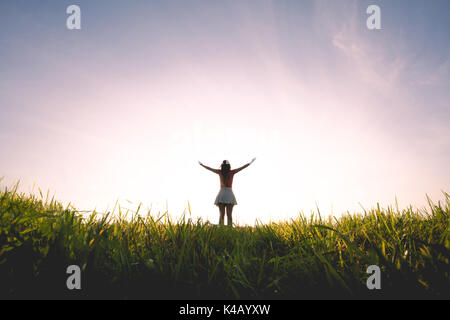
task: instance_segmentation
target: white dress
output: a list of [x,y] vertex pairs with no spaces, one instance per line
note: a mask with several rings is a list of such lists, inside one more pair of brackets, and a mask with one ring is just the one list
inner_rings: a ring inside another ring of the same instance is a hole
[[232,190],[232,188],[222,187],[219,192],[215,200],[215,205],[224,204],[231,204],[236,205],[237,203],[235,196]]

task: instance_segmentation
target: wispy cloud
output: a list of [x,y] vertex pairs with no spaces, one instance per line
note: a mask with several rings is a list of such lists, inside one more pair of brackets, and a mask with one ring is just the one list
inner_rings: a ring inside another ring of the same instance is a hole
[[400,75],[404,71],[406,64],[406,60],[398,56],[388,59],[385,53],[377,49],[369,42],[359,37],[355,31],[348,27],[346,27],[332,35],[332,44],[349,59],[351,64],[355,67],[355,72],[363,82],[373,86],[381,91],[386,93],[395,88]]
[[450,86],[450,56],[449,58],[432,71],[425,75],[423,79],[419,79],[418,83],[422,85],[431,86],[446,86],[446,87]]

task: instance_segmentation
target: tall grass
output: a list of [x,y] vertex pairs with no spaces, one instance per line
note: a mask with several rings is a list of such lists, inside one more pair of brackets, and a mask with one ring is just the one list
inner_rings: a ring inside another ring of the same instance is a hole
[[[429,210],[398,209],[377,207],[362,214],[346,215],[339,218],[322,219],[320,215],[302,216],[287,222],[266,224],[258,224],[253,227],[222,227],[198,220],[183,218],[174,222],[167,214],[157,217],[137,213],[126,219],[121,209],[113,214],[100,214],[95,212],[86,217],[56,201],[19,193],[14,189],[0,191],[0,297],[7,298],[213,298],[269,298],[278,299],[319,298],[450,298],[450,241],[449,216],[450,196],[444,193],[445,201],[435,204],[430,201]],[[82,273],[82,289],[71,291],[66,288],[66,267],[72,264],[80,266]],[[368,276],[366,270],[369,265],[377,265],[382,269],[381,290],[367,290],[366,283]]]

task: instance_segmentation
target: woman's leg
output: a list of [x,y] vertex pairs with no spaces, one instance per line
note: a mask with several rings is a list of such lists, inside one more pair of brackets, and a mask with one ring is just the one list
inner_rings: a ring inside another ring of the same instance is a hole
[[228,226],[232,226],[232,216],[233,204],[227,204],[226,206],[227,222]]
[[225,209],[225,205],[223,204],[219,204],[220,217],[219,218],[219,225],[223,225],[224,223]]

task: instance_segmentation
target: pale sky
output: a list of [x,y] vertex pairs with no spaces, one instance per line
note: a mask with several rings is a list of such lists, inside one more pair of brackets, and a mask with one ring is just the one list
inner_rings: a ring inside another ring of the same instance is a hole
[[[234,169],[257,157],[255,163],[235,176],[233,187],[238,203],[234,210],[235,222],[251,225],[257,218],[263,222],[295,218],[301,210],[307,215],[318,206],[323,216],[361,211],[360,203],[366,208],[394,204],[396,196],[400,205],[426,206],[426,193],[436,200],[443,199],[442,191],[450,191],[450,19],[449,0],[419,1],[306,1],[302,0],[216,1],[34,1],[2,0],[0,6],[0,175],[2,188],[20,180],[21,191],[30,192],[34,183],[66,204],[70,202],[81,210],[109,210],[117,200],[125,207],[135,209],[140,202],[154,213],[168,209],[171,216],[178,217],[190,201],[192,216],[218,223],[218,209],[213,203],[219,189],[219,177],[200,167],[197,160],[216,168],[226,158]],[[67,30],[66,7],[75,3],[81,7],[81,30]],[[368,30],[366,9],[372,3],[381,7],[381,30]]]

